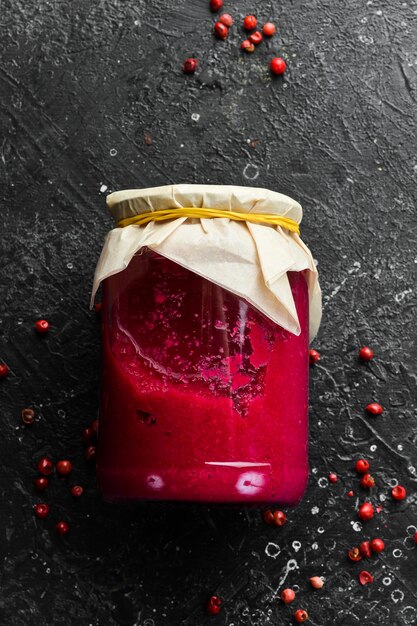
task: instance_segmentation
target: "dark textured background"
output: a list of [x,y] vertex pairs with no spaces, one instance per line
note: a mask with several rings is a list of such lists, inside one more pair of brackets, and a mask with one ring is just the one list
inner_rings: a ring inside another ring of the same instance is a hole
[[[1,358],[10,365],[11,375],[0,384],[2,434],[0,623],[8,626],[33,625],[262,626],[292,624],[293,607],[282,607],[276,593],[283,585],[299,585],[301,606],[309,610],[312,625],[413,624],[417,622],[417,550],[410,537],[417,525],[416,495],[417,475],[415,272],[417,265],[416,173],[417,3],[395,0],[225,1],[236,22],[226,43],[215,41],[210,33],[214,20],[205,1],[3,0],[0,18],[1,193]],[[92,275],[110,219],[104,208],[107,191],[182,182],[245,184],[265,187],[294,196],[304,207],[303,237],[318,260],[324,297],[324,320],[315,346],[323,356],[311,375],[311,478],[306,498],[281,529],[264,526],[259,512],[166,505],[110,506],[99,501],[93,471],[84,462],[81,431],[97,413],[99,386],[99,321],[87,308]],[[64,481],[54,479],[44,498],[53,506],[48,520],[35,520],[31,508],[40,498],[32,486],[37,459],[44,453],[74,461],[74,480],[86,485],[86,495],[74,502]],[[345,496],[351,486],[361,496],[351,459],[363,455],[371,460],[378,485],[374,501],[389,494],[381,512],[361,533],[355,525],[357,499]],[[277,22],[280,34],[251,55],[242,55],[237,46],[243,37],[239,24],[247,11]],[[345,550],[363,537],[383,536],[387,550],[365,565],[375,576],[375,584],[360,588],[356,577],[361,565],[346,561]],[[270,80],[267,61],[278,51],[289,61],[285,79]],[[212,592],[222,596],[225,608],[218,617],[207,617],[204,606]],[[406,503],[391,502],[388,486],[398,480],[410,490]],[[201,59],[197,76],[182,76],[180,63],[191,54]],[[370,366],[358,363],[357,348],[364,343],[373,346],[377,356]],[[22,426],[19,413],[24,406],[36,406],[39,420],[31,427]],[[44,316],[53,324],[47,338],[34,335],[33,321]],[[375,399],[387,409],[380,418],[367,418],[362,407]],[[67,518],[72,530],[63,540],[54,536],[53,523]],[[309,575],[324,575],[327,586],[316,593],[308,588]],[[341,475],[338,484],[329,485],[326,478],[330,469]]]

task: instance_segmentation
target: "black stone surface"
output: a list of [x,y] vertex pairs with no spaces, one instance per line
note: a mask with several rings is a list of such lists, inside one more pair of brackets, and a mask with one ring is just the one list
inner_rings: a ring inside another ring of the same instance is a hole
[[[179,1],[53,0],[3,0],[0,19],[1,186],[0,358],[11,367],[11,375],[0,383],[1,419],[1,542],[0,624],[19,625],[262,626],[291,624],[294,608],[307,608],[313,625],[400,625],[417,623],[417,549],[410,538],[417,525],[416,326],[415,272],[417,265],[416,173],[417,4],[395,0],[229,1],[224,6],[237,20],[226,43],[215,41],[211,32],[214,19],[205,0]],[[306,497],[299,507],[288,512],[288,523],[280,529],[264,525],[259,512],[169,505],[110,506],[99,501],[93,470],[84,463],[81,430],[97,415],[99,384],[99,321],[87,308],[92,275],[110,219],[104,208],[107,191],[182,182],[245,184],[275,189],[298,199],[304,207],[303,237],[319,262],[324,299],[324,320],[315,346],[323,357],[311,373],[311,479]],[[74,461],[73,482],[83,483],[87,493],[77,502],[70,497],[67,481],[54,478],[43,499],[32,488],[37,459],[44,454]],[[361,531],[354,530],[357,503],[367,495],[359,488],[352,458],[368,457],[377,482],[373,502],[386,495],[382,512]],[[261,44],[253,55],[242,55],[238,46],[243,37],[239,23],[247,12],[278,23],[278,36]],[[386,552],[364,564],[375,576],[374,584],[361,588],[356,577],[362,565],[347,562],[346,549],[373,535],[386,540]],[[267,61],[278,52],[289,61],[285,78],[271,79]],[[298,584],[299,598],[292,608],[280,605],[278,590]],[[406,502],[392,502],[388,487],[395,479],[408,487]],[[222,614],[209,618],[204,605],[213,592],[223,598]],[[35,406],[39,418],[31,428],[22,426],[19,413],[24,406]],[[45,522],[33,518],[33,504],[44,499],[51,504],[51,515]],[[357,351],[361,344],[371,344],[377,356],[369,366],[358,362]],[[190,55],[201,59],[196,76],[182,76],[181,62]],[[381,418],[366,417],[362,407],[375,399],[386,408]],[[56,538],[52,525],[58,519],[68,519],[72,529],[65,539]],[[45,316],[53,326],[46,337],[35,335],[32,322]],[[324,575],[325,588],[313,592],[307,583],[310,575]],[[341,477],[335,485],[327,484],[330,469]]]

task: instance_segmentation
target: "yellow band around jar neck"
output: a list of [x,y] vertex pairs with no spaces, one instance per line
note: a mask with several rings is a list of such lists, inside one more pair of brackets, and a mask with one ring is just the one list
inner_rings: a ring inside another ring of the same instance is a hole
[[227,218],[236,221],[242,221],[260,224],[264,224],[280,226],[294,233],[300,234],[299,224],[290,218],[273,214],[251,213],[243,213],[216,209],[189,207],[182,207],[184,208],[168,209],[146,212],[133,216],[122,219],[117,222],[117,227],[122,228],[131,225],[136,225],[140,226],[148,223],[152,221],[156,222],[180,218],[180,217],[212,219],[215,218]]

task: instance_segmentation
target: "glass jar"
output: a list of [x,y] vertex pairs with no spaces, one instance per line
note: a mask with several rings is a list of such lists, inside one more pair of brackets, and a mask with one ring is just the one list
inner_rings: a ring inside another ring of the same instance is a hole
[[302,498],[308,478],[308,375],[309,307],[308,270],[286,272],[300,327],[298,334],[286,330],[242,297],[143,245],[132,257],[126,268],[103,280],[102,378],[97,467],[100,490],[107,501],[144,500],[162,500],[219,503],[277,503],[293,506]]

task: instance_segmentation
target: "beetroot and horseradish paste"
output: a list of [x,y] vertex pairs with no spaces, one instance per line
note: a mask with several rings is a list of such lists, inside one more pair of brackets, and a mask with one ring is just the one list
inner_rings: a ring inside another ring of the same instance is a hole
[[294,504],[301,498],[307,481],[308,405],[308,292],[303,273],[290,272],[289,278],[302,330],[298,337],[284,330],[242,299],[156,253],[146,250],[133,258],[126,270],[107,279],[104,285],[103,393],[100,418],[98,471],[101,489],[106,498],[118,500],[128,498],[205,501],[210,502],[277,502]]
[[267,190],[235,187],[180,185],[153,189],[116,192],[107,199],[118,225],[109,234],[97,267],[93,294],[103,282],[103,322],[102,386],[98,436],[98,477],[101,494],[107,501],[154,500],[249,504],[276,503],[294,505],[302,498],[308,478],[308,340],[315,334],[320,320],[321,302],[316,269],[311,254],[297,234],[302,208],[290,198]]

